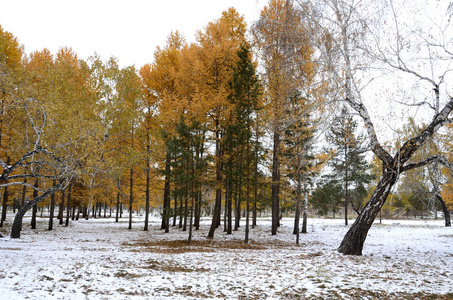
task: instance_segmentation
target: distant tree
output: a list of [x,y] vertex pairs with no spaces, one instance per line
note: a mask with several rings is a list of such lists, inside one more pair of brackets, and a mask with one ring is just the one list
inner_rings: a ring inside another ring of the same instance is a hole
[[296,244],[299,243],[299,222],[301,209],[303,206],[303,221],[302,232],[306,233],[307,212],[306,210],[308,203],[305,203],[302,207],[302,194],[308,197],[308,187],[312,184],[312,180],[317,172],[315,170],[316,160],[313,154],[313,140],[316,127],[316,121],[312,115],[314,111],[310,101],[299,94],[292,96],[288,104],[286,114],[290,117],[284,133],[284,149],[283,153],[285,158],[286,172],[286,176],[293,181],[295,185],[296,203],[296,211],[294,229],[294,234],[296,234]]
[[364,199],[367,194],[365,185],[371,182],[372,177],[369,172],[371,165],[365,159],[363,147],[364,141],[364,137],[355,135],[358,127],[357,123],[349,113],[345,106],[343,107],[339,116],[335,118],[331,126],[327,135],[327,139],[333,147],[334,155],[329,163],[332,169],[331,177],[335,179],[337,183],[341,184],[343,193],[344,210],[345,220],[345,225],[348,225],[348,207],[351,203],[354,209],[359,214]]
[[341,206],[342,202],[343,191],[341,184],[330,178],[324,178],[318,185],[316,189],[312,193],[310,202],[311,202],[313,208],[318,210],[318,214],[322,216],[327,216],[330,211],[335,218],[335,215]]

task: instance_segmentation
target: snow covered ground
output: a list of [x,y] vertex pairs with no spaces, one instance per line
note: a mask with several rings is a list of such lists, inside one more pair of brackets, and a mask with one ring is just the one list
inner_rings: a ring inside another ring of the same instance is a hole
[[[244,227],[228,236],[218,229],[213,240],[206,239],[210,220],[203,221],[201,230],[194,232],[193,242],[189,247],[186,243],[188,233],[173,227],[167,235],[159,229],[159,220],[154,218],[149,232],[142,231],[143,220],[136,218],[132,230],[127,230],[127,218],[119,223],[114,223],[114,219],[97,219],[72,221],[69,227],[56,226],[55,230],[47,232],[45,220],[39,222],[37,231],[29,228],[29,219],[25,219],[21,239],[14,240],[7,237],[0,239],[0,299],[252,299],[451,299],[453,295],[453,228],[444,228],[442,220],[418,221],[390,220],[373,226],[370,231],[361,257],[345,256],[335,251],[347,229],[342,220],[318,219],[309,219],[308,234],[301,235],[301,246],[295,246],[295,237],[292,233],[292,219],[284,219],[277,236],[270,236],[270,219],[261,219],[258,226],[250,232],[251,245],[243,245]],[[12,214],[8,219],[7,227],[11,222]]]

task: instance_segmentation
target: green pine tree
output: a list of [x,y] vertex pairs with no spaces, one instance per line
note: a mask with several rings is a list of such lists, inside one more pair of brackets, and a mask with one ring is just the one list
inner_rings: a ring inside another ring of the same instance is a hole
[[343,107],[340,114],[333,122],[327,135],[327,139],[331,144],[335,153],[329,163],[332,170],[330,176],[331,180],[335,180],[341,185],[343,198],[345,219],[345,225],[348,225],[348,207],[351,203],[352,207],[359,215],[363,207],[363,201],[367,194],[364,186],[371,182],[372,178],[370,174],[371,165],[366,161],[364,152],[362,148],[365,138],[360,135],[356,135],[358,124],[349,113],[347,109]]

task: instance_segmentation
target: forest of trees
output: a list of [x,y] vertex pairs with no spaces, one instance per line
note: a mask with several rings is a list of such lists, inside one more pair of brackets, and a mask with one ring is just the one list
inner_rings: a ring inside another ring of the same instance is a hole
[[[196,42],[188,44],[178,31],[169,33],[166,44],[157,48],[148,65],[122,67],[116,58],[102,58],[96,54],[86,60],[81,60],[71,48],[63,47],[55,54],[45,49],[26,54],[18,38],[0,26],[0,188],[2,211],[0,227],[4,226],[8,209],[15,213],[10,237],[19,238],[24,214],[32,210],[32,228],[36,228],[37,211],[45,207],[49,212],[49,230],[55,218],[67,226],[71,218],[116,217],[116,221],[126,212],[131,230],[134,213],[145,214],[144,230],[148,230],[150,213],[161,216],[161,229],[167,232],[173,227],[188,231],[190,243],[193,230],[199,229],[201,216],[210,217],[211,223],[208,236],[213,237],[220,228],[229,234],[245,223],[246,243],[260,212],[270,212],[272,219],[271,235],[277,234],[281,215],[295,215],[295,232],[299,241],[299,216],[303,217],[301,232],[306,232],[307,214],[343,215],[346,225],[352,211],[357,217],[338,250],[346,254],[360,254],[369,228],[379,212],[386,217],[436,215],[441,212],[450,227],[449,210],[453,210],[452,95],[446,86],[450,76],[453,47],[450,21],[452,9],[437,3],[439,14],[437,31],[398,21],[397,12],[402,8],[395,3],[331,0],[302,1],[270,0],[255,23],[250,24],[232,7],[196,33]],[[416,108],[415,116],[406,118],[383,137],[379,128],[398,109],[408,114]],[[370,88],[381,102],[374,109]],[[403,81],[394,91],[391,85],[396,80]],[[423,5],[414,5],[414,10],[423,11]],[[389,106],[385,96],[394,104]]]

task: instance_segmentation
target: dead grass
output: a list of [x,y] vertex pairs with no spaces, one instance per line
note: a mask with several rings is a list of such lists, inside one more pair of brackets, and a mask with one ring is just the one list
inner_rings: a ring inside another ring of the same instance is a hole
[[161,261],[153,259],[148,259],[144,264],[137,266],[137,268],[157,271],[173,273],[182,273],[203,272],[207,272],[211,270],[205,268],[197,267],[196,268],[183,266],[173,261]]
[[23,249],[22,248],[14,247],[1,247],[0,249],[3,250],[19,251]]
[[240,240],[230,240],[226,241],[210,240],[204,240],[192,241],[189,245],[187,240],[169,240],[149,241],[141,239],[142,240],[137,240],[123,243],[122,245],[127,251],[136,252],[170,253],[204,252],[216,252],[220,250],[254,250],[277,249],[294,247],[294,244],[280,241],[266,242],[251,242],[247,244]]

